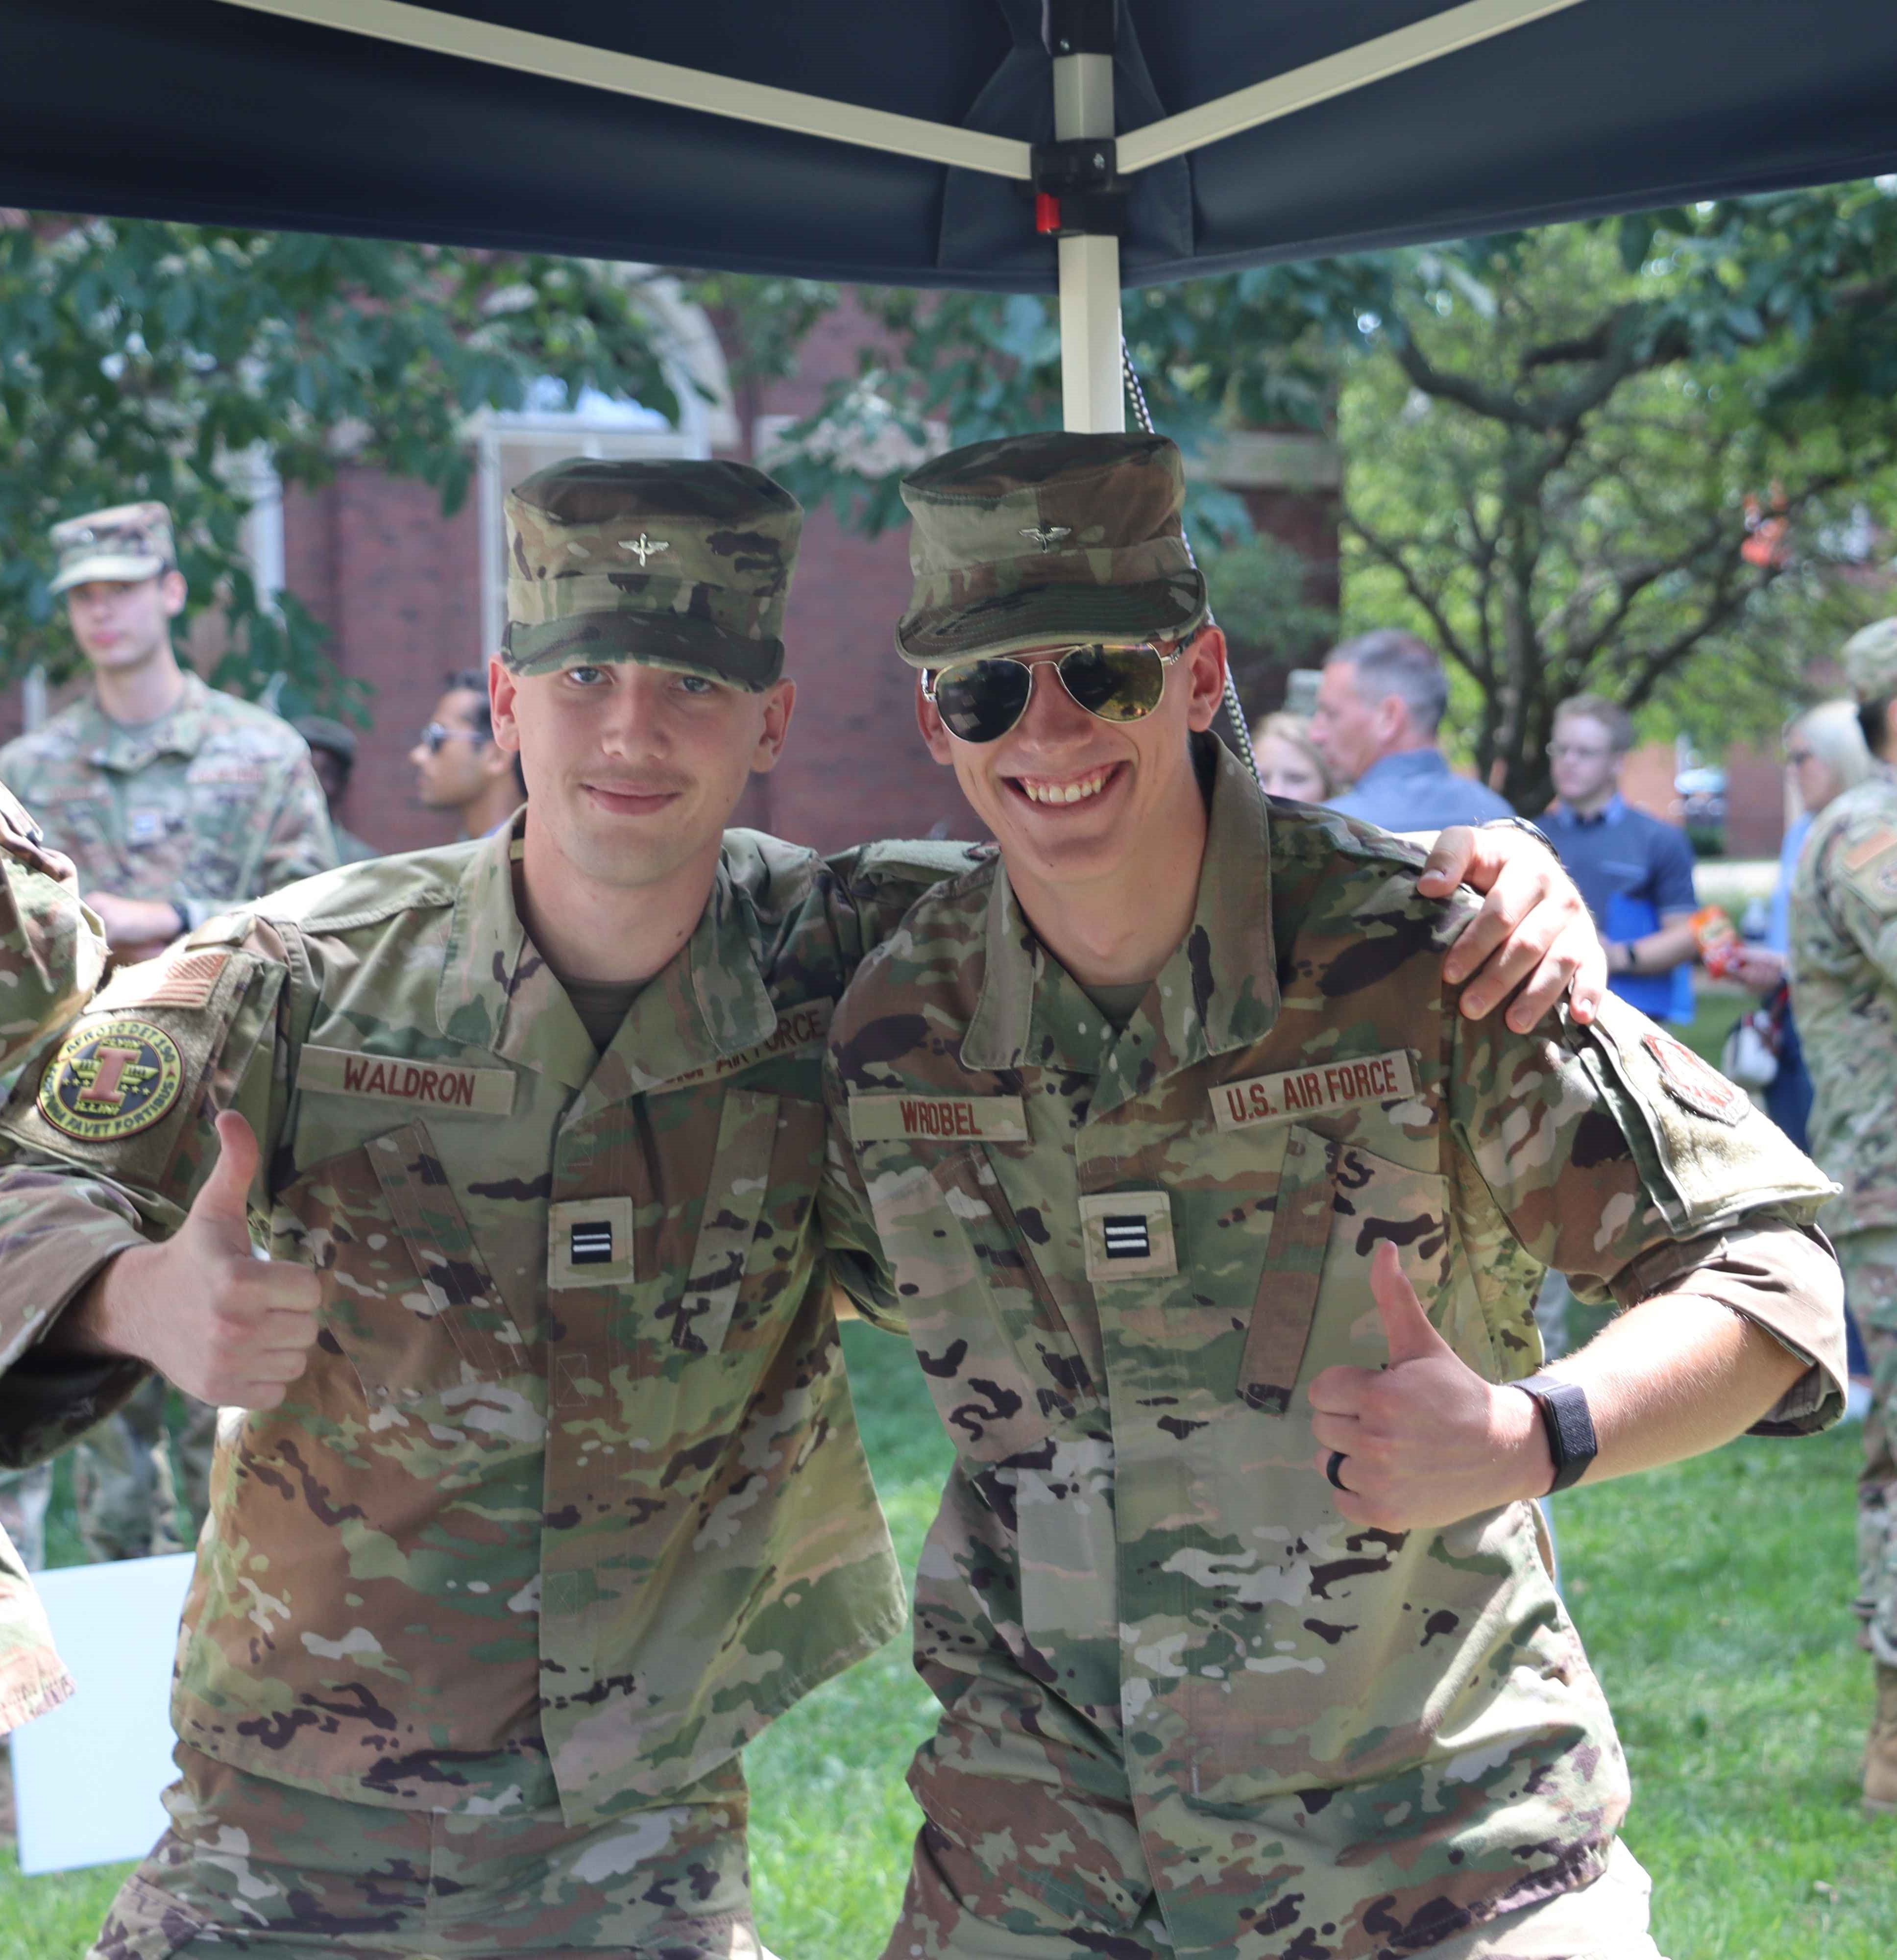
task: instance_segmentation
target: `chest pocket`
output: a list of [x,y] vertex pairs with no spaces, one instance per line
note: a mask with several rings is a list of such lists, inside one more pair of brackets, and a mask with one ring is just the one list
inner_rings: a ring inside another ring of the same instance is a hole
[[930,1152],[926,1160],[901,1146],[886,1146],[896,1175],[871,1175],[872,1206],[905,1305],[908,1330],[942,1419],[963,1455],[998,1463],[1043,1448],[1055,1421],[1070,1421],[1098,1405],[1099,1358],[1083,1351],[986,1151],[979,1145]]
[[324,1281],[323,1329],[351,1365],[371,1405],[408,1404],[470,1382],[497,1381],[526,1367],[528,1348],[476,1245],[424,1126],[418,1121],[309,1169],[278,1197],[272,1220],[273,1257],[299,1258],[311,1264]]

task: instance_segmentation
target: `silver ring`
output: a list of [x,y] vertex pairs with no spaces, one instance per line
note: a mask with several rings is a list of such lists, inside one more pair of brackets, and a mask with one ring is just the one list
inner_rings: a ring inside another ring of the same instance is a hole
[[1333,1450],[1326,1466],[1325,1472],[1327,1480],[1333,1488],[1339,1491],[1346,1491],[1348,1488],[1344,1484],[1339,1475],[1340,1466],[1346,1461],[1346,1452]]

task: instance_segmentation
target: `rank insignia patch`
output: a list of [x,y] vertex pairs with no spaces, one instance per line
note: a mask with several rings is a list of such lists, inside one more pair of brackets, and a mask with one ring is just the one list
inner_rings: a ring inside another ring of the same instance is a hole
[[176,1102],[183,1086],[183,1060],[171,1037],[149,1022],[132,1018],[114,1018],[84,1024],[68,1037],[44,1073],[37,1099],[39,1111],[49,1123],[66,1136],[87,1142],[110,1141],[133,1134],[158,1122]]
[[1644,1043],[1659,1068],[1663,1082],[1674,1098],[1693,1112],[1724,1124],[1737,1125],[1753,1107],[1746,1092],[1674,1039],[1655,1031],[1647,1033]]

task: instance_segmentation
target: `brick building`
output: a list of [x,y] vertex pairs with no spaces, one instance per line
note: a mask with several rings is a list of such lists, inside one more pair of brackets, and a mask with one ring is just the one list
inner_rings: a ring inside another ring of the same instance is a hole
[[[714,328],[704,313],[661,289],[684,384],[680,428],[624,405],[595,401],[575,415],[542,412],[487,418],[478,430],[476,490],[450,518],[428,487],[347,464],[323,491],[264,494],[251,533],[259,584],[293,590],[330,631],[329,654],[345,674],[371,681],[375,691],[343,819],[357,834],[392,851],[446,841],[452,826],[416,803],[408,752],[450,670],[484,666],[504,616],[500,500],[507,485],[560,457],[576,453],[713,454],[754,461],[784,423],[815,409],[831,379],[852,374],[872,325],[850,304],[828,315],[805,345],[795,377],[733,390]],[[872,835],[971,835],[975,828],[949,773],[930,762],[914,726],[913,677],[891,652],[891,632],[910,590],[905,530],[866,539],[824,509],[809,514],[786,632],[799,699],[791,743],[776,772],[754,782],[739,820],[828,849]],[[1336,606],[1341,461],[1333,445],[1310,436],[1259,431],[1234,435],[1206,466],[1244,500],[1257,526],[1295,547],[1308,566],[1311,602]],[[1762,856],[1777,849],[1779,800],[1772,765],[1759,758],[1745,788],[1734,778],[1733,850]],[[1234,650],[1254,712],[1279,697],[1283,676],[1258,649]],[[1668,815],[1671,774],[1656,755],[1632,773],[1634,800]],[[0,700],[0,740],[21,724],[20,689]]]

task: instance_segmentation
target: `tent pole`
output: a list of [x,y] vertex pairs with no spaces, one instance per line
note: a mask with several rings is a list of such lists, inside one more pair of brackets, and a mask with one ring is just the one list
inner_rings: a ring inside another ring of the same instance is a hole
[[[1064,426],[1072,432],[1121,432],[1126,426],[1121,364],[1120,240],[1110,233],[1060,237],[1057,244]],[[1056,138],[1063,142],[1114,135],[1114,57],[1111,52],[1061,52],[1063,14],[1097,11],[1069,6],[1052,8],[1055,24],[1052,66]],[[1082,42],[1099,40],[1098,32],[1073,37]],[[1113,21],[1111,0],[1106,19]]]

